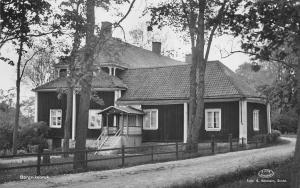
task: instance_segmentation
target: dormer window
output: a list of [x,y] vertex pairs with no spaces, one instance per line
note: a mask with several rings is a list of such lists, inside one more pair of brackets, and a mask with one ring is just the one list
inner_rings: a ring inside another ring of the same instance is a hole
[[116,70],[116,68],[114,67],[108,67],[109,71],[109,75],[115,76]]
[[67,75],[67,69],[59,69],[59,77],[66,77]]
[[102,70],[110,75],[115,76],[116,74],[117,69],[116,71],[117,68],[116,67],[112,67],[108,66],[110,67],[102,67]]

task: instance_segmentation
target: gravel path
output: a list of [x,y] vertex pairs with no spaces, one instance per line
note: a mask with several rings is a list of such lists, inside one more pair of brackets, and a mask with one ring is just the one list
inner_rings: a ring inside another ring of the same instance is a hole
[[195,180],[200,181],[210,177],[212,177],[236,171],[238,169],[243,169],[249,167],[260,166],[264,166],[269,163],[282,161],[292,156],[295,145],[295,139],[291,138],[283,138],[290,141],[290,143],[271,147],[258,149],[235,152],[203,157],[192,159],[153,164],[142,165],[128,168],[103,171],[90,172],[84,173],[65,175],[55,176],[45,180],[30,180],[15,182],[11,182],[0,185],[1,188],[12,187],[16,188],[21,187],[27,188],[59,187],[78,188],[83,187],[92,188],[97,187],[110,188],[123,187],[121,188],[138,187],[163,187],[181,183],[188,181],[194,182]]

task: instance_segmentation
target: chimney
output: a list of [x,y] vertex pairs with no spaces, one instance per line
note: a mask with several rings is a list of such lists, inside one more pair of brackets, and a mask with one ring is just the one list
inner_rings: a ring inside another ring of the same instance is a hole
[[104,34],[105,38],[111,38],[112,36],[112,23],[110,22],[101,22],[101,32]]
[[188,64],[191,64],[192,62],[192,54],[186,54],[185,58],[185,62]]
[[161,42],[152,42],[152,52],[156,53],[157,55],[161,55]]

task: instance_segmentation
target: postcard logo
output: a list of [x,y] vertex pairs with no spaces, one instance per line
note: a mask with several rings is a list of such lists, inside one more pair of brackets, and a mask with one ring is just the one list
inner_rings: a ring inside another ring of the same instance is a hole
[[258,172],[258,176],[262,178],[269,178],[273,177],[275,173],[273,173],[275,172],[269,169],[263,169]]

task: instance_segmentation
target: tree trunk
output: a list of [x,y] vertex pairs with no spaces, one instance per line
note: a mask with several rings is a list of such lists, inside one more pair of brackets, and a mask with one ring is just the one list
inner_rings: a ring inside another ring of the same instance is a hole
[[[194,152],[198,152],[198,145],[199,139],[200,129],[202,125],[204,112],[204,78],[206,65],[206,61],[204,59],[204,47],[205,43],[204,36],[204,14],[206,2],[207,1],[203,0],[199,2],[199,7],[198,24],[197,22],[198,28],[196,43],[196,46],[192,46],[192,64],[190,72],[190,98],[189,102],[190,108],[190,113],[188,129],[188,137],[187,141],[189,146],[187,147]],[[190,32],[195,32],[194,28],[190,28]]]
[[[70,129],[72,121],[72,116],[73,98],[73,87],[68,87],[67,100],[66,118],[65,119],[64,131],[63,148],[63,152],[68,152],[69,150],[69,145],[70,133]],[[64,157],[68,157],[70,155],[68,154],[64,154]],[[76,100],[75,98],[74,100]]]
[[18,141],[18,133],[19,123],[20,105],[20,84],[21,80],[20,73],[21,64],[22,56],[23,46],[23,42],[21,38],[19,53],[18,51],[18,55],[17,70],[16,88],[17,95],[15,109],[16,107],[15,116],[15,120],[13,132],[13,144],[12,148],[14,156],[16,153],[17,155]]
[[[94,33],[95,21],[95,15],[94,11],[95,5],[95,0],[90,0],[86,2],[87,29],[86,34],[86,46],[83,63],[83,73],[84,75],[79,82],[81,87],[80,95],[78,119],[76,129],[76,137],[75,150],[79,151],[85,150],[88,121],[88,115],[90,103],[91,93],[91,85],[93,76],[92,67],[94,58],[93,57],[93,50],[95,47]],[[82,168],[86,168],[86,163],[84,162],[85,158],[85,152],[80,152],[75,154],[74,159],[74,168],[77,169]]]
[[297,137],[295,149],[292,173],[291,178],[291,188],[299,188],[300,186],[300,143],[300,61],[299,63],[300,57],[300,36],[298,36],[297,43],[298,47],[297,45],[298,63],[296,69],[296,77],[295,75],[296,81],[296,89],[297,107],[296,105],[297,111],[298,120],[297,125]]

